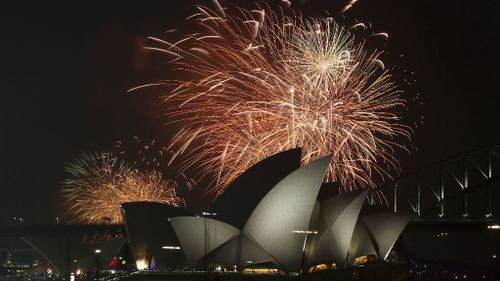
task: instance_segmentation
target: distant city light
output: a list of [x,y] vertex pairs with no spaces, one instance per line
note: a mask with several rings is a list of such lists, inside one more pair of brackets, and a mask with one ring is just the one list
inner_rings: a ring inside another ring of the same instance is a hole
[[182,248],[178,246],[162,246],[162,249],[169,250],[179,250]]
[[292,233],[305,234],[315,234],[319,233],[317,231],[307,230],[292,230]]
[[489,224],[488,229],[492,229],[496,230],[500,229],[500,225],[496,224],[494,225],[490,225]]
[[202,212],[202,215],[205,216],[215,216],[218,214],[216,213],[206,212]]

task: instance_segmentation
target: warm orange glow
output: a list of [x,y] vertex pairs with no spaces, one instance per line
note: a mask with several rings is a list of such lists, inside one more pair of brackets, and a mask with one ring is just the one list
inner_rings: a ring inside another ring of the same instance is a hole
[[279,269],[273,268],[245,268],[243,271],[243,273],[250,274],[277,274],[281,272]]
[[368,262],[368,260],[367,256],[361,256],[356,258],[355,257],[354,264],[355,265],[359,265],[364,264]]
[[330,266],[326,264],[319,264],[315,266],[314,266],[310,268],[309,268],[308,272],[310,273],[319,271],[326,270],[330,269]]
[[148,268],[148,262],[144,259],[138,259],[136,262],[136,266],[138,270],[144,270]]

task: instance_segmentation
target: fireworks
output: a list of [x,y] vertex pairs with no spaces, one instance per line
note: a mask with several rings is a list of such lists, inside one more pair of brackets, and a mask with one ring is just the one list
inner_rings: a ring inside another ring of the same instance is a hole
[[272,12],[269,8],[252,10],[217,8],[213,10],[199,5],[198,12],[190,17],[198,28],[197,33],[186,35],[176,42],[170,42],[157,38],[150,38],[153,43],[148,49],[161,52],[172,58],[170,62],[182,78],[137,87],[165,85],[173,87],[163,98],[166,122],[180,127],[167,149],[173,152],[171,161],[181,173],[190,173],[198,181],[209,180],[207,192],[222,193],[231,181],[255,163],[278,152],[295,147],[303,147],[303,164],[330,153],[334,155],[325,179],[329,181],[339,181],[346,190],[374,187],[374,178],[388,176],[388,169],[399,167],[392,153],[400,137],[409,138],[410,130],[400,122],[400,114],[405,105],[405,100],[381,59],[381,52],[368,52],[363,42],[357,43],[353,34],[330,18],[304,18],[300,15],[288,15]]
[[[167,150],[165,146],[161,146],[159,141],[153,140],[146,140],[134,135],[133,137],[129,139],[119,140],[115,142],[113,151],[115,151],[119,155],[121,159],[129,160],[133,168],[142,170],[144,169],[148,170],[153,169],[169,175],[174,173],[168,163],[168,161],[171,157],[171,152]],[[186,188],[191,191],[195,184],[191,178],[188,178],[184,173],[178,173],[175,178],[175,182],[180,185],[180,189]]]
[[166,151],[165,147],[160,147],[155,140],[146,141],[142,139],[137,136],[133,136],[131,139],[119,140],[115,142],[113,151],[115,151],[119,154],[121,158],[130,159],[130,162],[134,168],[145,169],[143,168],[149,169],[153,168],[157,170],[161,170],[165,169],[165,160],[167,151]]
[[82,153],[80,157],[68,165],[65,170],[68,174],[68,178],[63,183],[63,197],[69,213],[76,222],[95,223],[111,223],[116,224],[122,222],[119,205],[126,202],[145,201],[159,202],[171,205],[183,205],[183,200],[176,195],[175,182],[163,179],[161,173],[155,171],[141,172],[130,168],[125,162],[120,160],[111,153],[100,153],[88,154]]

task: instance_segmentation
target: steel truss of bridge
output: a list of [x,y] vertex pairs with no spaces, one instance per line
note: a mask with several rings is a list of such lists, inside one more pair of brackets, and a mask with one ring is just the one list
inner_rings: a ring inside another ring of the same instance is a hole
[[428,224],[445,224],[450,225],[459,224],[470,227],[498,224],[500,213],[495,207],[499,205],[500,199],[500,145],[495,145],[453,157],[425,167],[401,177],[376,189],[384,194],[389,208],[394,212],[412,212],[416,217],[413,224],[424,226]]

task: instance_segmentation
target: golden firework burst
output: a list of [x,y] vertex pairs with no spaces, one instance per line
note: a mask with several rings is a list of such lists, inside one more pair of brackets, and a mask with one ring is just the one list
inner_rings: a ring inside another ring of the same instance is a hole
[[89,223],[105,223],[118,224],[123,222],[119,208],[120,204],[128,202],[149,201],[178,206],[184,204],[183,200],[177,195],[175,182],[163,178],[161,173],[154,171],[140,172],[131,168],[124,162],[109,152],[88,154],[82,153],[79,158],[68,164],[65,170],[69,176],[64,180],[62,193],[64,202],[68,209],[68,213],[76,222]]

